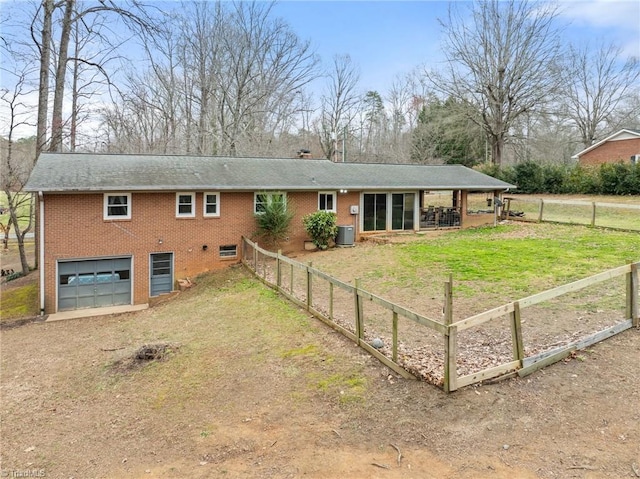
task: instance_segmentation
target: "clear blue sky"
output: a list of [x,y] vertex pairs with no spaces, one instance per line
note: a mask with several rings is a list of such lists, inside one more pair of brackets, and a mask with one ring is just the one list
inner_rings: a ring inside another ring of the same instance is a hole
[[426,1],[281,1],[273,12],[286,19],[299,36],[312,42],[326,65],[330,65],[334,54],[349,54],[361,71],[361,85],[363,90],[382,90],[388,88],[397,74],[404,74],[426,61],[440,59],[438,18],[447,14],[447,3]]
[[[326,65],[330,65],[334,54],[350,54],[355,63],[361,68],[361,90],[377,90],[382,94],[389,88],[396,75],[407,73],[421,64],[433,64],[441,59],[440,41],[441,29],[437,19],[446,17],[449,2],[440,1],[393,1],[281,0],[274,9],[275,14],[284,18],[301,38],[310,40]],[[577,1],[563,0],[559,2],[562,12],[559,21],[569,25],[565,32],[566,41],[581,43],[589,39],[598,40],[604,39],[616,41],[622,46],[626,54],[640,56],[640,0],[601,0]],[[464,7],[466,2],[459,1],[457,7]]]

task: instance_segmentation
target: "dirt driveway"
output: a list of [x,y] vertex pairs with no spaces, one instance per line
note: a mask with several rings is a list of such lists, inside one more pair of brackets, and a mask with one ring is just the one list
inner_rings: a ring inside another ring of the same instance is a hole
[[[638,477],[640,466],[640,332],[633,329],[591,348],[580,357],[548,368],[528,378],[463,389],[449,395],[425,383],[400,379],[345,339],[255,282],[241,268],[200,280],[197,286],[171,301],[136,314],[52,323],[33,323],[1,332],[1,468],[5,478],[29,471],[56,478],[236,477],[249,478],[611,478]],[[177,351],[165,360],[126,370],[119,367],[140,345],[160,341],[177,345]]]

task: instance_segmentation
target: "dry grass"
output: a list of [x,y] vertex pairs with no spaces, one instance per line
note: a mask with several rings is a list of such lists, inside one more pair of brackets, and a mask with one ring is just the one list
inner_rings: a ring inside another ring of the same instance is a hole
[[[291,305],[237,268],[199,278],[195,287],[156,307],[134,314],[50,323],[34,323],[0,332],[2,338],[0,400],[2,445],[0,460],[3,471],[44,470],[47,477],[141,478],[146,477],[240,477],[254,479],[293,477],[328,478],[346,477],[389,478],[421,477],[570,478],[576,474],[568,465],[587,465],[604,473],[593,477],[625,477],[637,456],[640,422],[633,397],[640,393],[638,371],[627,359],[639,348],[638,336],[633,330],[594,349],[580,361],[565,362],[529,379],[461,390],[451,397],[424,383],[399,379],[344,338]],[[160,343],[180,346],[161,361],[150,361],[137,368],[121,371],[113,366],[135,355],[141,346]],[[402,463],[397,463],[398,452],[391,444],[402,450]],[[390,466],[382,470],[372,463]]]

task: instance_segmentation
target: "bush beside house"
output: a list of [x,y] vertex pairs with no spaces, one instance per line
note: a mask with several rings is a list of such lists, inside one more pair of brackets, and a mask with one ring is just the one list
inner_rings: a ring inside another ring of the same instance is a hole
[[323,250],[328,248],[329,242],[335,238],[338,232],[337,220],[337,216],[335,213],[327,211],[318,211],[311,214],[305,215],[303,218],[303,223],[306,230],[316,247]]

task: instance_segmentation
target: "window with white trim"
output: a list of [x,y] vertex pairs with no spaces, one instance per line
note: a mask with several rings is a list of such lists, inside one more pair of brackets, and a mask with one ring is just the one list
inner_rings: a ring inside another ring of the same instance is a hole
[[176,193],[176,217],[195,217],[195,193],[182,193]]
[[221,245],[219,248],[219,254],[221,258],[235,258],[237,255],[237,245]]
[[259,214],[265,212],[266,206],[274,202],[283,202],[286,206],[286,197],[285,193],[254,193],[254,213]]
[[103,215],[104,219],[131,219],[131,193],[104,193],[104,204]]
[[336,212],[336,192],[318,192],[318,211],[325,211]]
[[203,192],[203,215],[206,217],[220,217],[220,192]]

